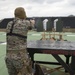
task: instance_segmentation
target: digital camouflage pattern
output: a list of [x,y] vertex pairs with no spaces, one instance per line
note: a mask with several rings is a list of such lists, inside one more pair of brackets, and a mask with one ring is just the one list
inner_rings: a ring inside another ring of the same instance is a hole
[[[19,50],[23,49],[21,50],[26,49],[27,39],[18,37],[16,36],[7,36],[7,50]],[[20,18],[16,18],[14,19],[15,25],[14,23],[13,31],[11,32],[19,34],[26,36],[27,36],[28,29],[30,25],[30,22],[26,20],[18,19]],[[12,25],[13,21],[12,21],[8,23],[6,31],[8,32],[6,33],[9,33]]]
[[[26,47],[27,49],[27,39],[26,38],[22,38],[17,36],[11,35],[13,36],[8,35],[7,38],[7,45],[6,58],[5,59],[9,74],[10,75],[18,75],[18,73],[21,75],[32,75],[32,65],[31,60],[29,56]],[[18,19],[20,18],[16,18],[14,19],[15,25],[14,23],[13,31],[11,32],[19,34],[26,36],[27,36],[27,34],[30,24],[30,22],[26,20]],[[6,29],[7,33],[9,33],[13,22],[12,20],[11,22],[9,22]]]

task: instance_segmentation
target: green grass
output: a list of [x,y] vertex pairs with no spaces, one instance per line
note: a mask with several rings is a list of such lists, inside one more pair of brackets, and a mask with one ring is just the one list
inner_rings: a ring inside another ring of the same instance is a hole
[[6,40],[6,36],[5,32],[0,32],[0,42],[5,42]]
[[8,75],[7,70],[5,63],[5,59],[6,49],[6,45],[0,45],[0,75]]

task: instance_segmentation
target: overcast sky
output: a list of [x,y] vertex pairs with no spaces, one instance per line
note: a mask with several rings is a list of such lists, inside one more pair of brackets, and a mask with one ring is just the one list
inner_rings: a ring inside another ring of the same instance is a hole
[[37,16],[42,17],[45,16],[43,17],[49,16],[47,17],[52,16],[67,16],[73,14],[71,15],[75,15],[75,0],[0,0],[0,19],[6,18],[10,18],[14,17],[14,13],[13,15],[14,11],[14,9],[17,7],[24,7],[26,11],[28,17],[39,17]]

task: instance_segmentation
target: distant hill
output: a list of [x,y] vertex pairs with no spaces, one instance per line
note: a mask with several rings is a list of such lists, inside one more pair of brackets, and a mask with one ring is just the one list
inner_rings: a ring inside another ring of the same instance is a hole
[[[72,15],[67,16],[69,17],[35,17],[34,16],[35,22],[35,26],[37,27],[38,24],[37,23],[38,19],[41,19],[43,21],[45,19],[51,19],[52,23],[53,26],[53,24],[55,19],[61,18],[61,19],[63,22],[63,27],[66,28],[67,26],[71,28],[75,28],[75,17]],[[0,29],[5,29],[9,21],[13,20],[13,18],[6,18],[0,21]],[[33,18],[34,17],[29,17],[31,18],[27,18],[27,20],[29,20]]]
[[[0,20],[0,29],[5,29],[8,23],[9,22],[13,20],[15,18],[7,18]],[[27,20],[31,19],[32,18],[27,18]]]
[[13,18],[6,18],[2,20],[1,19],[0,26],[1,29],[7,28],[6,27],[9,21],[13,20]]

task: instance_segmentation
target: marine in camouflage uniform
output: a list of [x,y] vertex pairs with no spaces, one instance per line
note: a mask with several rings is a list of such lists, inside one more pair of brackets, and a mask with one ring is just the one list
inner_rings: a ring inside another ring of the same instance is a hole
[[[16,35],[12,35],[13,32],[15,34],[17,34],[23,36],[27,37],[25,36],[27,36],[27,33],[30,26],[31,28],[30,23],[30,22],[24,19],[26,19],[26,14],[24,10],[24,8],[20,7],[19,7],[15,9],[15,14],[14,12],[15,16],[15,17],[13,21],[9,22],[6,29],[7,33],[8,34],[9,33],[10,33],[10,34],[10,35],[7,35],[7,48],[6,55],[5,59],[6,65],[7,66],[9,75],[20,75],[18,74],[23,75],[32,75],[32,65],[31,60],[27,51],[27,38],[22,37]],[[11,33],[11,29],[12,31],[12,33]],[[13,29],[12,27],[13,24]]]

